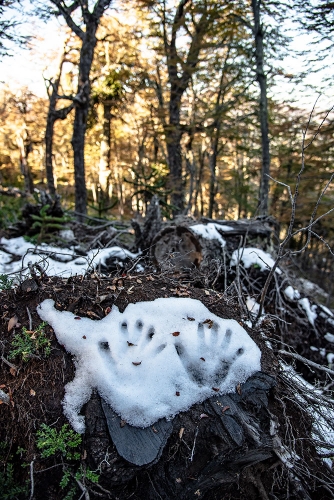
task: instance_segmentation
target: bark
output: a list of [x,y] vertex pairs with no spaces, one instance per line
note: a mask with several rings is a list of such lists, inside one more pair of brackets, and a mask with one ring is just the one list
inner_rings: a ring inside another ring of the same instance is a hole
[[268,126],[267,82],[267,78],[264,69],[264,60],[263,41],[264,35],[263,28],[260,17],[261,4],[261,0],[251,0],[254,22],[253,31],[255,43],[256,74],[256,78],[259,84],[260,90],[259,112],[261,132],[262,152],[262,163],[259,198],[259,215],[268,215],[269,201],[269,185],[270,163],[270,146]]

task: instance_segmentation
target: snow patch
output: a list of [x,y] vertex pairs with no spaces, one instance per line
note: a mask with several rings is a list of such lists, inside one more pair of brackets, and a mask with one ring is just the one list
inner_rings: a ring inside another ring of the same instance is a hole
[[[257,265],[262,271],[271,269],[275,262],[271,255],[258,248],[247,247],[247,248],[235,250],[232,255],[230,266],[236,266],[240,259],[242,261],[245,268],[247,269],[253,265]],[[281,275],[282,271],[278,268],[276,268],[276,272]]]
[[293,288],[290,284],[284,291],[285,296],[291,300],[296,300],[300,299],[300,294],[298,290]]
[[298,302],[304,310],[307,316],[310,323],[314,326],[314,322],[317,317],[316,308],[317,306],[314,305],[310,306],[310,303],[308,298],[303,298],[299,300],[298,301]]
[[319,304],[319,307],[329,316],[333,318],[334,318],[334,314],[333,313],[330,309],[325,306],[321,304]]
[[67,277],[74,275],[84,275],[88,269],[94,268],[100,265],[105,265],[110,258],[123,260],[127,258],[134,259],[139,255],[117,246],[101,249],[90,250],[86,256],[77,256],[75,253],[75,248],[65,249],[45,244],[35,245],[25,241],[23,237],[9,239],[1,238],[0,242],[9,253],[22,257],[21,261],[10,262],[13,257],[5,258],[1,258],[1,254],[8,255],[3,252],[0,253],[0,274],[10,274],[20,272],[30,261],[33,265],[37,263],[43,267],[48,275],[60,275]]
[[205,225],[203,224],[199,224],[191,226],[190,227],[191,230],[196,234],[206,239],[213,240],[215,239],[219,241],[223,249],[225,247],[226,243],[226,242],[217,229],[219,229],[222,227],[220,225],[213,223],[209,223]]
[[327,360],[329,365],[332,365],[334,361],[334,353],[328,353],[327,356]]
[[324,335],[324,337],[328,342],[333,343],[334,343],[334,335],[328,332]]
[[[260,308],[260,304],[256,302],[257,301],[253,298],[249,296],[247,296],[246,302],[246,306],[248,310],[252,315],[256,316],[258,313]],[[263,310],[263,315],[264,313],[264,308]]]
[[74,380],[67,385],[63,405],[65,414],[76,431],[82,433],[85,428],[84,417],[79,415],[80,408],[89,400],[92,391],[95,387],[99,393],[126,422],[137,427],[147,427],[163,417],[170,418],[194,404],[214,395],[234,392],[237,384],[243,382],[260,368],[260,350],[244,329],[234,320],[223,319],[211,313],[200,301],[187,298],[159,298],[154,301],[129,304],[122,314],[115,305],[111,313],[100,321],[78,317],[67,311],[59,312],[54,307],[54,301],[48,299],[38,306],[38,315],[52,326],[59,342],[75,356],[76,371]]

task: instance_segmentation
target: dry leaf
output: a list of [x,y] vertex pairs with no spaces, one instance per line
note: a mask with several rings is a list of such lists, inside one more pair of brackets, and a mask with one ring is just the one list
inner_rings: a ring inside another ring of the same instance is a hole
[[219,392],[220,390],[220,388],[212,387],[212,390],[216,392]]
[[12,330],[17,324],[18,323],[18,319],[16,315],[11,318],[10,319],[8,323],[8,332]]
[[176,331],[177,332],[173,332],[172,334],[175,338],[176,337],[180,335],[180,332]]
[[126,421],[125,420],[121,420],[120,425],[121,429],[122,428],[126,425]]
[[0,387],[0,389],[2,389],[6,387],[6,384],[1,384]]
[[239,395],[241,395],[241,386],[239,382],[236,387],[236,389]]
[[91,311],[87,311],[86,315],[87,314],[90,317],[95,318],[99,320],[101,319],[100,316],[98,316],[95,312]]
[[200,358],[200,359],[205,362],[205,358],[203,357]]
[[84,335],[81,337],[84,339],[88,338]]
[[135,346],[137,345],[132,343],[128,341],[127,341],[128,346]]
[[181,440],[183,436],[185,428],[183,427],[182,426],[179,432],[179,439]]
[[210,295],[210,292],[207,290],[205,290],[205,294],[208,295]]
[[135,286],[131,286],[127,291],[128,295],[129,294],[133,293],[132,290],[134,287]]
[[154,433],[158,433],[158,430],[153,426],[152,425],[152,429]]
[[105,312],[105,315],[108,315],[111,311],[111,307],[107,307],[104,312]]
[[87,452],[88,451],[84,450],[81,458],[83,459],[81,460],[86,460],[87,456]]
[[135,366],[137,366],[141,365],[141,362],[133,362],[131,363]]
[[81,320],[81,317],[77,317],[79,316],[73,318],[76,320]]
[[178,396],[180,396],[180,392],[178,391],[176,391],[175,395]]
[[207,418],[209,418],[207,414],[203,413],[200,415],[200,419]]
[[230,406],[224,406],[221,411],[222,411],[223,414],[226,410],[230,409]]
[[36,392],[32,389],[30,389],[30,394],[31,396],[35,396],[36,394]]
[[135,280],[137,281],[137,283],[141,284],[142,282],[143,281],[139,279]]
[[189,317],[186,318],[190,321],[195,321],[195,318]]
[[208,328],[211,329],[213,325],[213,320],[209,319],[207,319],[202,323],[204,324],[208,324]]
[[16,376],[17,372],[17,369],[13,367],[10,367],[10,370],[9,370],[12,376]]

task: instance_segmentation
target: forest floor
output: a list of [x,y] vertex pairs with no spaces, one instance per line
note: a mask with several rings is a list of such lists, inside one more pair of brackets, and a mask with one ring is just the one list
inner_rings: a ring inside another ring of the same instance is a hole
[[[314,296],[302,293],[301,300],[308,298],[308,306],[303,308],[300,301],[283,293],[288,285],[297,286],[288,272],[276,276],[269,289],[265,304],[265,314],[256,325],[252,324],[254,317],[245,307],[249,296],[256,298],[264,285],[268,273],[255,266],[228,271],[213,269],[179,270],[172,265],[162,272],[146,260],[144,269],[136,273],[133,261],[129,259],[120,264],[114,262],[109,269],[103,267],[79,276],[62,277],[52,276],[36,268],[32,275],[22,277],[19,283],[0,292],[1,313],[0,322],[1,371],[0,388],[8,398],[0,407],[0,439],[3,444],[0,453],[0,486],[12,494],[2,498],[37,499],[89,498],[142,499],[175,499],[202,498],[206,500],[231,499],[332,499],[334,492],[331,465],[334,430],[328,422],[333,417],[332,376],[320,367],[328,367],[334,339],[334,313],[314,300]],[[256,397],[249,396],[247,386],[240,386],[240,392],[224,400],[222,396],[198,404],[174,417],[171,436],[155,461],[143,467],[134,466],[120,456],[108,432],[99,396],[95,394],[82,410],[87,422],[87,430],[79,447],[80,459],[74,462],[55,447],[53,454],[45,457],[38,446],[38,433],[43,425],[60,430],[68,423],[62,411],[65,385],[74,378],[75,368],[72,357],[58,341],[50,325],[42,325],[36,307],[46,299],[54,299],[56,309],[98,321],[106,317],[115,305],[122,312],[130,304],[162,298],[185,297],[199,300],[218,317],[237,320],[261,349],[261,371],[268,379],[254,379],[253,383],[257,388]],[[42,329],[50,353],[41,345],[32,350],[26,346],[26,354],[12,354],[23,331],[35,341]],[[289,353],[297,354],[316,364],[312,366],[299,359],[292,358],[293,366],[311,386],[306,386],[288,366],[292,362]],[[259,426],[261,438],[252,436],[248,426],[248,420]],[[315,433],[315,421],[324,418],[323,430]],[[219,423],[212,403],[218,401],[221,408]],[[242,298],[233,284],[237,278],[243,291]],[[236,447],[236,432],[245,436]],[[97,484],[90,471],[96,471],[100,478]],[[314,314],[313,325],[308,315],[311,310]],[[245,410],[246,415],[242,423],[239,417]],[[235,414],[230,405],[236,404]]]

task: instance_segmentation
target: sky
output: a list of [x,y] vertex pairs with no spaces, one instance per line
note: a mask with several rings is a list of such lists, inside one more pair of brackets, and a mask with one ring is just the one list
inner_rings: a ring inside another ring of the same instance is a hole
[[[7,86],[14,90],[27,86],[35,94],[41,97],[47,97],[43,76],[50,77],[54,76],[57,71],[59,58],[62,51],[65,36],[64,23],[59,19],[53,18],[46,22],[31,13],[28,17],[17,17],[24,22],[18,27],[20,33],[32,36],[28,49],[22,49],[13,45],[13,56],[3,58],[0,62],[0,87]],[[330,70],[315,74],[307,74],[303,85],[291,83],[288,78],[276,77],[276,84],[271,90],[272,96],[290,103],[294,103],[307,111],[311,110],[318,96],[320,79],[330,75]],[[293,22],[288,20],[285,31],[292,36],[291,50],[281,63],[286,73],[294,73],[300,71],[305,71],[305,59],[295,53],[304,49],[311,40],[309,36],[297,34],[293,27]],[[332,86],[329,83],[319,100],[317,105],[318,109],[329,109],[334,103],[332,96]],[[29,4],[28,0],[24,0],[22,5],[26,8]],[[314,86],[316,90],[308,88],[306,86]]]

